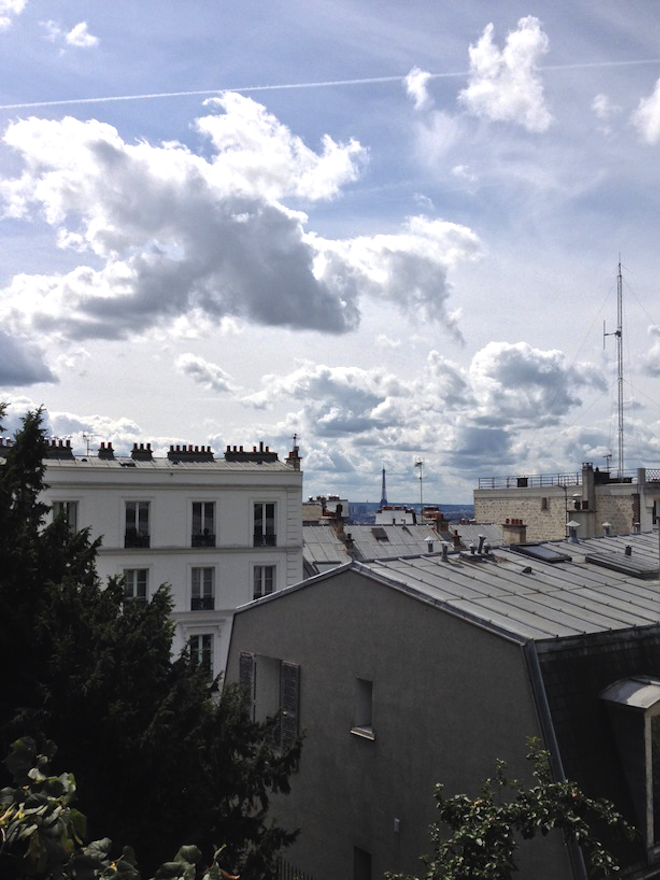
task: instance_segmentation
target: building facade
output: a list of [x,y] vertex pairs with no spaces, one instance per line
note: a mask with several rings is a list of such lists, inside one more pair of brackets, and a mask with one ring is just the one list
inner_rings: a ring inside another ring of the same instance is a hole
[[633,474],[620,479],[587,463],[575,474],[515,476],[480,478],[478,487],[473,493],[475,519],[479,522],[495,522],[503,525],[522,524],[526,527],[526,541],[560,540],[567,535],[567,522],[575,522],[580,537],[586,538],[604,534],[630,534],[636,531],[647,531],[656,523],[656,507],[660,499],[660,468],[640,468]]
[[[435,817],[434,784],[443,783],[445,795],[477,794],[499,758],[507,763],[509,777],[531,782],[527,737],[537,737],[549,751],[555,778],[575,780],[589,796],[609,798],[641,832],[633,842],[606,840],[622,863],[622,877],[660,877],[660,777],[651,773],[660,753],[660,646],[657,533],[628,538],[598,538],[581,545],[526,547],[348,564],[237,610],[227,669],[228,680],[239,681],[257,719],[277,713],[306,735],[298,770],[291,778],[291,793],[272,805],[280,820],[301,834],[285,856],[292,869],[313,880],[381,880],[387,872],[424,873],[418,857],[430,851],[429,827]],[[581,854],[558,833],[521,844],[519,864],[521,880],[587,879]]]
[[74,455],[67,442],[50,444],[45,477],[44,502],[52,507],[52,517],[64,512],[74,529],[90,528],[90,538],[102,540],[96,566],[101,579],[123,577],[127,600],[146,601],[162,583],[171,585],[175,626],[173,653],[178,654],[187,644],[213,676],[224,671],[234,608],[302,579],[302,533],[301,510],[302,476],[296,449],[284,463],[263,444],[250,452],[228,447],[223,458],[216,459],[209,447],[172,446],[166,458],[155,458],[148,446],[136,444],[130,456],[115,455],[110,445],[102,444],[96,455]]

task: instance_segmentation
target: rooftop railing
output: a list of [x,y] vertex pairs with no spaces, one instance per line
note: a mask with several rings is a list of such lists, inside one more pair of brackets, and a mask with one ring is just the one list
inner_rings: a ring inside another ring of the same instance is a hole
[[[522,475],[506,476],[480,477],[478,481],[478,489],[494,489],[531,488],[580,486],[582,482],[582,470],[570,473]],[[637,470],[627,470],[620,475],[604,470],[600,472],[597,468],[594,472],[594,481],[597,485],[620,483],[637,483]],[[660,468],[645,468],[645,481],[660,481]]]
[[548,487],[557,486],[561,487],[581,485],[582,477],[581,472],[566,474],[549,474],[479,477],[478,484],[478,489],[504,489],[515,488]]

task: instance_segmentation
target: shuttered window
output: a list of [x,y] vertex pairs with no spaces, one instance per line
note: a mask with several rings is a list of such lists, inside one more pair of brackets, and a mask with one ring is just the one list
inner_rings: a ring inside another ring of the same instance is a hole
[[277,717],[279,722],[273,736],[273,745],[286,750],[293,745],[298,735],[299,731],[300,668],[298,664],[248,652],[241,652],[239,662],[239,686],[253,720],[262,721]]

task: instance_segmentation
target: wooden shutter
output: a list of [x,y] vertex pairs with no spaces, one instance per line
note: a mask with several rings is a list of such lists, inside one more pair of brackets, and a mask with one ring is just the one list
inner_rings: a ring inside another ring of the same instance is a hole
[[299,665],[283,661],[281,665],[280,680],[281,710],[281,745],[284,750],[293,745],[299,731],[299,701],[300,679],[300,669]]

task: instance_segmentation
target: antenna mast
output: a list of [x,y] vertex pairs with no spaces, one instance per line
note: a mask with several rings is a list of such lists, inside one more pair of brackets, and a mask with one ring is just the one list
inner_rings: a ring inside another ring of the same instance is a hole
[[619,258],[617,278],[617,329],[612,333],[606,333],[604,325],[602,337],[614,335],[617,339],[617,378],[618,400],[618,478],[622,479],[624,471],[624,395],[623,372],[623,308],[622,277],[621,262]]

